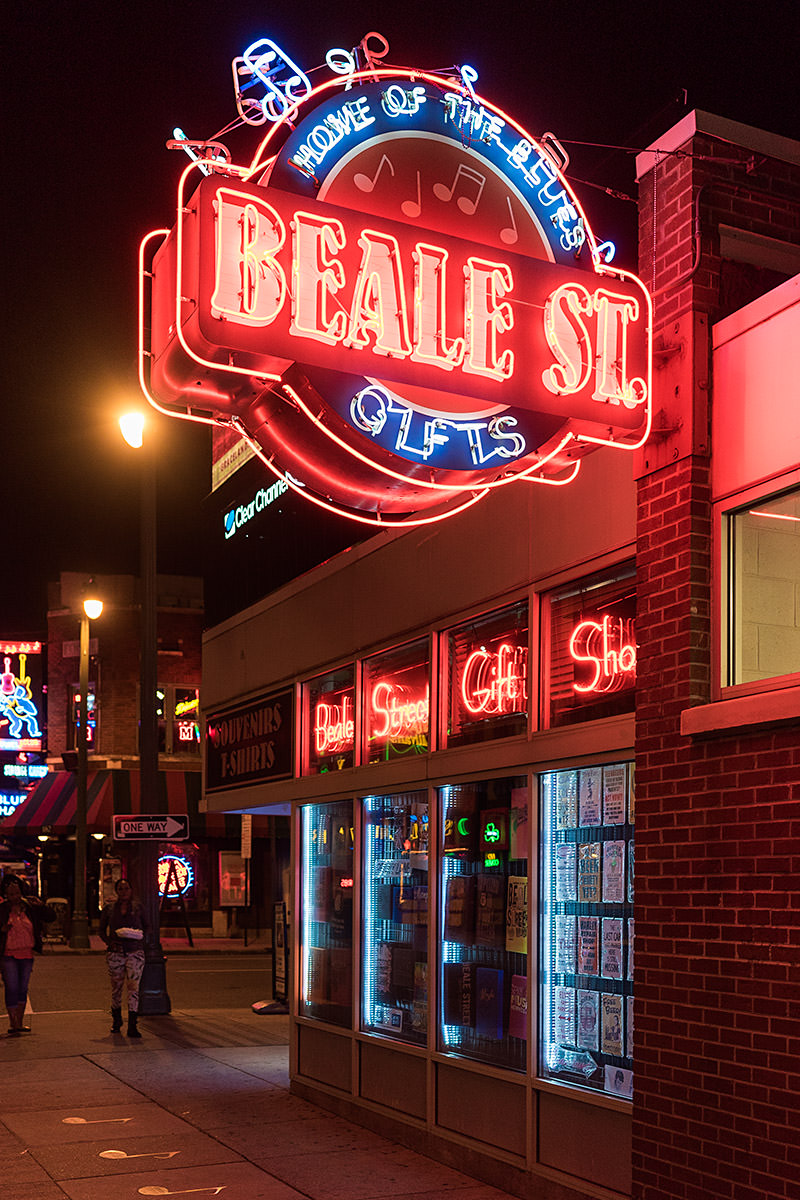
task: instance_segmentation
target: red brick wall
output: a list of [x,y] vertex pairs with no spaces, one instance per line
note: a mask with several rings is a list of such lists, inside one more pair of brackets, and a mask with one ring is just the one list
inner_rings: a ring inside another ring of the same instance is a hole
[[[683,423],[701,422],[673,453],[660,453],[661,468],[643,475],[638,484],[638,544],[636,798],[636,1060],[633,1139],[633,1195],[636,1200],[787,1200],[800,1195],[800,730],[796,727],[693,740],[680,734],[681,710],[711,700],[712,564],[709,458],[698,450],[708,444],[707,408],[697,404],[696,381],[688,364],[678,384]],[[777,238],[800,241],[800,172],[783,163],[766,161],[754,172],[680,158],[658,166],[653,259],[653,172],[642,180],[640,274],[656,291],[656,334],[693,308],[718,320],[774,282],[757,269],[719,262],[719,221]],[[749,161],[752,153],[700,136],[689,149]],[[703,253],[697,271],[682,282],[694,263],[694,203],[700,188]],[[653,405],[674,407],[676,397],[659,395],[657,371]],[[753,193],[773,190],[772,201]]]

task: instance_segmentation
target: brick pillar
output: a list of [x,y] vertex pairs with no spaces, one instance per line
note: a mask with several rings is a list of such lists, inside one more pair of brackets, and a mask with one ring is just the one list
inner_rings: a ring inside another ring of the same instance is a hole
[[[688,127],[683,156],[666,155],[640,178],[640,275],[655,297],[654,435],[637,462],[637,612],[635,1097],[633,1129],[633,1200],[759,1200],[800,1195],[797,1143],[789,1135],[800,1103],[780,1076],[781,1048],[800,1050],[800,1010],[788,992],[793,960],[800,963],[796,915],[788,915],[786,895],[764,896],[797,853],[786,819],[790,797],[800,795],[798,733],[693,740],[680,734],[681,711],[712,699],[712,563],[710,471],[711,323],[775,285],[769,271],[721,258],[719,225],[725,224],[771,238],[798,241],[800,174],[796,168]],[[782,823],[767,828],[772,812]]]

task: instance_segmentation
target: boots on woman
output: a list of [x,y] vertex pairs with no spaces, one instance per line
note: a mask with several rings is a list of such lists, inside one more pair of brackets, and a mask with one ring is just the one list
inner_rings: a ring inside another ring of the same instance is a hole
[[112,1021],[111,1032],[115,1033],[120,1031],[122,1027],[122,1011],[121,1007],[112,1007],[111,1009]]
[[133,1012],[129,1012],[128,1015],[127,1036],[131,1038],[141,1038],[141,1033],[139,1032],[137,1022],[138,1014]]

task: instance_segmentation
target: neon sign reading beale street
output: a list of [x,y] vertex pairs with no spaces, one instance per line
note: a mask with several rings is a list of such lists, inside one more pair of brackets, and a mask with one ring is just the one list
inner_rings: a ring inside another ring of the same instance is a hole
[[524,711],[527,703],[527,648],[504,643],[494,653],[482,647],[468,656],[463,669],[461,681],[461,699],[470,713],[483,716],[500,715]]
[[429,694],[426,687],[424,694],[415,696],[408,693],[405,688],[399,688],[387,681],[381,681],[374,686],[371,696],[370,715],[370,736],[374,739],[408,739],[427,734],[429,718]]
[[[222,142],[171,142],[191,156],[178,185],[174,227],[146,235],[140,250],[140,380],[148,400],[163,412],[235,428],[282,486],[298,490],[316,506],[374,525],[421,523],[453,515],[516,479],[566,485],[578,474],[584,453],[597,446],[634,449],[645,443],[651,425],[651,300],[642,282],[611,264],[613,245],[596,238],[565,174],[569,156],[551,133],[538,139],[475,90],[479,73],[465,64],[442,75],[417,68],[384,66],[387,40],[373,31],[352,50],[331,49],[320,67],[304,69],[267,36],[256,40],[232,63],[236,105],[243,124],[262,128],[246,161],[236,165]],[[267,485],[251,501],[224,514],[225,538],[233,537],[278,493]]]
[[352,747],[354,736],[354,719],[352,698],[345,694],[340,705],[321,700],[315,707],[314,726],[314,742],[317,755],[333,754]]

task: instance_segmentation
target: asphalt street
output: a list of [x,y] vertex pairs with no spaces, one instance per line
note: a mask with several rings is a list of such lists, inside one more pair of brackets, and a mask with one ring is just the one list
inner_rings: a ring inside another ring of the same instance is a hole
[[[251,954],[182,954],[167,958],[167,989],[173,1009],[239,1009],[250,1011],[251,1003],[271,997],[271,955],[255,952]],[[36,958],[29,994],[31,1014],[104,1010],[109,1008],[109,988],[104,956],[99,954],[80,955],[63,953],[47,947],[43,955]]]

